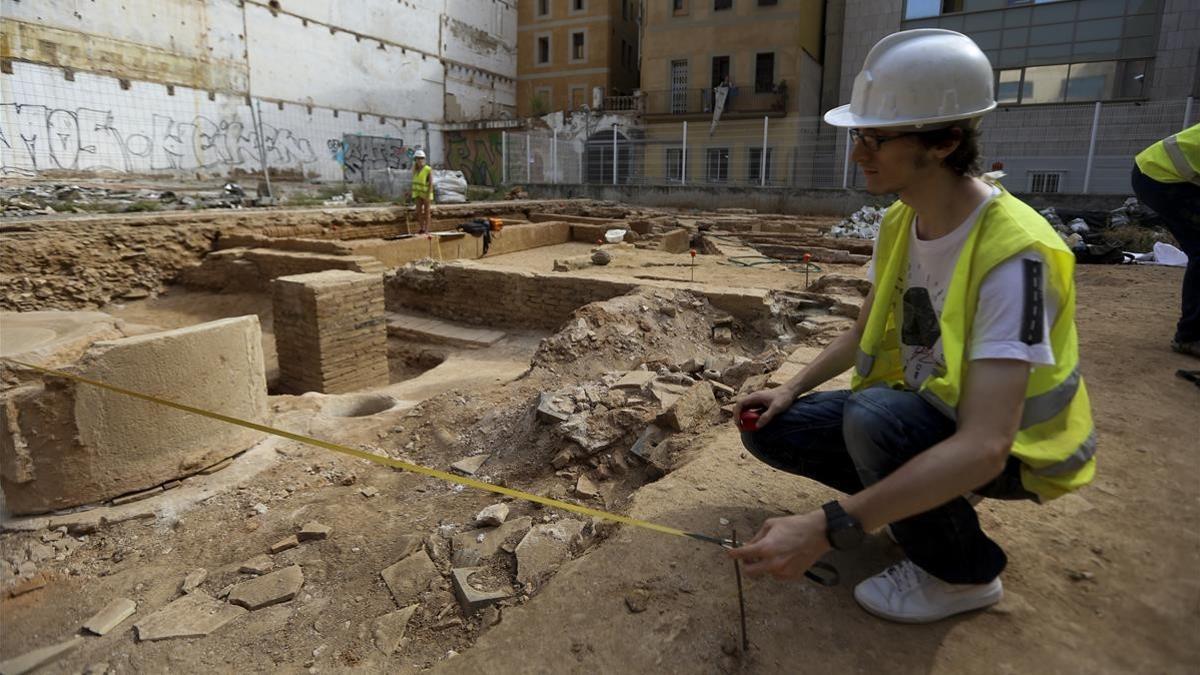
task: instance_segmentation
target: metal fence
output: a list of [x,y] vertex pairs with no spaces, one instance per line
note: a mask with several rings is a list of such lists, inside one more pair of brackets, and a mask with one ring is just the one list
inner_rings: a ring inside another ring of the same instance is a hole
[[[503,178],[505,183],[596,184],[605,185],[794,188],[861,188],[862,176],[848,159],[849,135],[822,122],[818,117],[770,116],[752,119],[745,115],[735,120],[721,120],[714,128],[707,119],[653,121],[595,132],[589,137],[572,136],[548,129],[505,133],[502,144]],[[1129,177],[1134,155],[1157,140],[1197,122],[1198,112],[1191,99],[1170,101],[1014,107],[997,110],[986,118],[981,135],[984,170],[1003,166],[1005,186],[1014,191],[1110,194],[1129,193]]]

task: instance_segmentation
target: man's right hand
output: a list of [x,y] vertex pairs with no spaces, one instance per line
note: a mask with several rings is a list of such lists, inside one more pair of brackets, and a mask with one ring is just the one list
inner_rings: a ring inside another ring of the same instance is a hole
[[764,408],[757,421],[757,428],[762,429],[770,423],[776,415],[785,411],[795,402],[796,395],[792,393],[788,387],[778,387],[776,388],[763,390],[752,393],[743,398],[736,403],[733,412],[733,418],[736,423],[741,417],[742,411],[747,409]]

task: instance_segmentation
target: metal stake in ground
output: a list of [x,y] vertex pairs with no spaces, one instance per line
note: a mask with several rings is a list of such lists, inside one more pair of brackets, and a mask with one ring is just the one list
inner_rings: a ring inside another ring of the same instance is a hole
[[[740,561],[734,559],[734,564],[740,616],[741,642],[741,652],[743,655],[747,653],[749,648],[749,643],[746,630],[746,619],[745,606],[740,566]],[[737,548],[739,544],[736,533],[736,529],[733,529],[731,539],[731,544],[733,548]]]
[[806,252],[803,256],[803,262],[805,273],[805,288],[807,289],[809,286],[809,272],[810,266],[811,254]]
[[690,249],[691,263],[691,281],[694,282],[695,259],[697,254],[697,250],[693,248],[694,249]]

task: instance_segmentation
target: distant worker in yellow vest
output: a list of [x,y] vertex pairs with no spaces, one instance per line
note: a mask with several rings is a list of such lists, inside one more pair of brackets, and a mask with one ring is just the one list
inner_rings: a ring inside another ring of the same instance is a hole
[[[925,623],[999,602],[1007,556],[982,530],[973,505],[981,498],[1049,500],[1088,484],[1094,476],[1095,437],[1087,394],[1079,372],[1072,253],[1041,215],[996,184],[979,178],[979,124],[995,106],[992,65],[977,45],[963,34],[939,29],[918,29],[891,34],[874,46],[854,84],[850,104],[826,112],[825,122],[849,129],[855,160],[872,195],[898,194],[883,220],[868,273],[872,286],[856,322],[783,386],[749,394],[734,406],[745,446],[758,458],[776,469],[812,478],[848,495],[802,514],[769,519],[748,544],[729,553],[746,562],[746,572],[796,580],[828,550],[854,550],[872,532],[885,527],[904,552],[898,563],[856,585],[854,597],[867,612],[896,622]],[[851,368],[853,372],[850,390],[813,390]]]
[[1171,345],[1175,351],[1200,358],[1200,123],[1154,144],[1136,156],[1132,176],[1132,187],[1139,200],[1152,209],[1162,218],[1188,258],[1182,289],[1182,313]]
[[429,232],[431,227],[431,206],[433,198],[432,168],[426,164],[426,153],[422,150],[417,150],[413,157],[414,161],[410,194],[416,206],[416,215],[420,233]]

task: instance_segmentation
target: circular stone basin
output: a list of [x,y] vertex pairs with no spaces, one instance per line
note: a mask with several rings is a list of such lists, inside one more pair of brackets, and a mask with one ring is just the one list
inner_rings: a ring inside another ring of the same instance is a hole
[[25,352],[51,342],[58,337],[58,333],[51,329],[32,326],[14,326],[0,327],[0,355],[11,355]]
[[389,396],[380,394],[367,394],[363,395],[354,395],[340,396],[327,401],[321,409],[321,414],[332,417],[361,417],[373,415],[386,411],[394,407],[398,401]]

